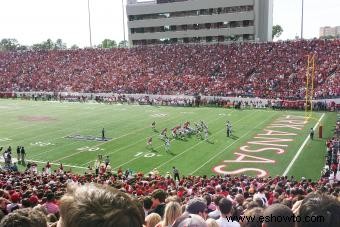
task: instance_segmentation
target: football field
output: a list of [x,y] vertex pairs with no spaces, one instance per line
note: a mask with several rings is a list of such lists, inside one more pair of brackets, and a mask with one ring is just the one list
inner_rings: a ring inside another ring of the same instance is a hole
[[[89,165],[93,165],[98,154],[110,156],[111,166],[115,171],[120,167],[146,173],[156,168],[163,174],[171,170],[172,166],[176,166],[182,175],[242,174],[263,176],[268,175],[274,176],[282,174],[317,179],[324,164],[325,146],[325,139],[318,139],[318,128],[315,128],[314,141],[308,140],[310,131],[319,121],[323,126],[323,138],[331,137],[336,117],[336,113],[314,113],[313,118],[308,120],[304,118],[304,112],[296,111],[251,110],[240,110],[209,107],[194,108],[188,107],[175,107],[117,104],[112,105],[92,103],[69,103],[11,100],[0,100],[0,146],[6,148],[11,145],[14,159],[16,156],[16,147],[20,145],[25,147],[27,154],[27,159],[40,164],[40,168],[49,160],[55,169],[60,161],[65,166],[65,170],[71,170],[75,172],[84,173]],[[209,128],[209,135],[207,141],[199,135],[192,134],[181,139],[173,139],[170,129],[181,124],[189,120],[193,128],[195,122],[204,121]],[[166,152],[164,144],[159,135],[163,128],[167,128],[170,139],[170,152]],[[225,124],[228,119],[232,123],[233,137],[227,137]],[[146,143],[149,137],[153,137],[153,149],[147,148]],[[102,128],[105,128],[105,136],[109,140],[101,141]],[[155,120],[157,132],[152,130],[151,124]]]

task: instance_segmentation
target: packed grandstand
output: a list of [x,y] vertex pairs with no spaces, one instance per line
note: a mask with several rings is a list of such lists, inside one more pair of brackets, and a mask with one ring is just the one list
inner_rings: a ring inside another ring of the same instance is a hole
[[340,96],[339,80],[340,76],[339,59],[340,40],[302,40],[282,42],[258,43],[239,43],[228,45],[166,45],[130,48],[66,50],[44,51],[0,52],[0,73],[2,77],[0,83],[3,92],[23,91],[56,92],[68,91],[87,93],[153,94],[164,95],[190,95],[199,94],[207,96],[238,96],[289,99],[304,99],[305,92],[306,56],[312,54],[316,54],[315,84],[315,98],[327,98]]
[[[0,210],[1,226],[59,226],[63,227],[90,226],[145,226],[149,227],[184,226],[293,226],[326,226],[335,227],[340,226],[340,188],[335,176],[339,168],[339,149],[340,117],[335,124],[333,137],[328,140],[324,148],[326,157],[325,168],[319,180],[303,179],[296,179],[292,176],[253,177],[245,175],[181,176],[179,180],[174,180],[178,170],[174,167],[173,172],[162,175],[155,169],[149,173],[138,172],[134,173],[123,169],[113,172],[104,164],[96,171],[90,167],[84,174],[77,174],[66,170],[62,164],[56,169],[51,170],[51,166],[48,162],[41,172],[34,163],[29,163],[25,171],[20,171],[11,163],[0,171]],[[111,93],[111,102],[128,102],[132,98],[127,98],[122,94],[143,94],[138,101],[144,104],[157,104],[194,105],[189,98],[164,98],[160,95],[217,96],[222,98],[216,101],[221,106],[230,105],[235,108],[235,101],[226,101],[222,97],[249,97],[280,101],[304,99],[305,91],[306,55],[315,53],[317,61],[315,75],[315,99],[336,98],[340,97],[340,40],[320,40],[316,39],[282,42],[233,44],[229,45],[176,45],[112,49],[108,50],[100,49],[0,52],[0,84],[2,97],[16,97],[26,93],[37,92],[39,99],[44,92],[53,94],[48,98],[59,99],[63,96],[57,92],[66,92],[81,93]],[[320,102],[320,110],[337,110],[337,104]],[[85,96],[78,95],[75,101],[86,101]],[[261,217],[277,217],[282,221],[268,219],[261,220]],[[268,107],[267,105],[254,101],[253,106]],[[151,101],[147,95],[159,95]],[[96,97],[97,101],[108,101],[103,97]],[[295,217],[291,220],[282,220],[282,217]],[[280,108],[291,107],[287,104],[280,104]],[[303,102],[296,105],[303,109]],[[251,220],[244,217],[255,218]]]

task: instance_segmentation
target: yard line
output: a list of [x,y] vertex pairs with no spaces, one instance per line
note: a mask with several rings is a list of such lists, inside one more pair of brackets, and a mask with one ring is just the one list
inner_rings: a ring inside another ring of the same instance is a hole
[[[62,165],[65,167],[69,167],[81,169],[88,169],[88,168],[80,166],[71,165],[65,164]],[[31,162],[45,164],[47,163],[47,161],[31,160],[27,160],[25,161]],[[60,163],[48,162],[52,165],[60,166]]]
[[198,171],[199,170],[215,158],[223,152],[228,148],[238,141],[239,140],[249,134],[254,129],[260,125],[267,120],[269,119],[265,119],[265,120],[256,125],[252,130],[250,130],[239,138],[232,143],[230,144],[221,151],[220,152],[216,154],[207,161],[204,163],[199,167],[192,172],[191,175]]
[[[107,141],[103,143],[98,143],[98,144],[91,147],[89,148],[93,148],[98,147],[102,145],[116,140],[127,136],[133,134],[135,134],[137,132],[142,131],[148,128],[150,128],[150,126],[146,126],[148,127],[141,128],[130,132],[120,136],[112,139],[112,140]],[[59,159],[55,160],[56,161],[64,160],[65,159],[79,154],[85,152],[87,152],[87,150],[83,150],[63,157]],[[165,122],[170,120],[171,119],[176,117],[169,117]],[[121,149],[119,149],[115,151],[108,154],[112,154],[117,152]],[[87,164],[91,162],[93,161],[88,162],[81,165]],[[106,153],[105,155],[107,155]]]
[[[145,138],[143,138],[133,143],[123,147],[119,148],[119,149],[109,153],[104,154],[104,156],[110,155],[116,153],[121,150],[125,150],[124,149],[132,146],[139,143],[139,142],[144,141],[145,141],[145,139],[149,138],[149,136]],[[87,162],[83,164],[80,165],[82,166],[86,165],[94,161],[92,160]],[[132,161],[138,158],[139,157],[135,158],[131,160],[126,163],[121,164],[124,165],[131,162]],[[230,112],[232,113],[236,111],[234,110],[232,111]],[[161,146],[155,147],[157,148],[162,146],[164,145],[159,145]],[[212,121],[213,122],[219,119],[214,119],[216,120]]]
[[[64,144],[63,146],[59,146],[40,153],[34,154],[36,155],[31,156],[31,158],[40,156],[41,155],[52,152],[52,151],[61,148],[59,147],[67,146],[71,144],[73,144],[78,142],[80,142],[76,140],[76,141],[69,143]],[[126,136],[127,134],[120,136],[113,139],[109,141],[105,142],[105,143],[115,140],[119,139]],[[92,148],[105,144],[103,143],[98,143],[98,144],[91,147],[89,148]],[[98,122],[102,123],[102,121],[98,120],[93,122]],[[49,141],[53,141],[60,138],[56,138],[52,140]],[[132,131],[134,132],[142,129],[137,129],[139,130]],[[74,153],[75,156],[78,153]],[[166,120],[172,119],[170,118]],[[146,127],[143,129],[147,128],[149,127]],[[128,134],[132,134],[130,133],[132,132],[128,133]],[[62,138],[66,137],[64,136],[65,137],[60,137]],[[56,130],[59,131],[61,130]],[[73,134],[68,134],[71,135]],[[30,139],[33,137],[29,138]]]
[[[309,139],[309,135],[307,135],[306,138],[293,158],[286,169],[283,173],[282,176],[286,176],[295,162],[297,158],[298,158],[301,153],[303,149],[307,143]],[[314,132],[317,126],[318,126],[320,122],[323,118],[325,114],[324,112],[321,117],[320,117],[318,121],[313,128]]]
[[[115,169],[119,167],[123,166],[141,157],[137,157],[135,158],[134,158],[124,163],[119,165],[114,168]],[[210,122],[213,122],[225,117],[226,116],[223,116],[219,118],[214,118],[216,119]],[[164,145],[159,145],[161,146],[155,147],[158,148],[162,146]],[[230,113],[235,112],[235,110],[234,110]],[[204,141],[200,141],[199,143],[200,143]]]
[[[203,141],[205,140],[201,141],[198,143],[190,147],[181,153],[165,162],[161,164],[156,167],[153,168],[157,168],[157,169],[162,166],[163,166],[168,163],[172,161],[185,153],[192,149],[200,144],[201,143],[206,141]],[[247,115],[245,115],[245,116],[241,118],[237,121],[233,122],[236,123],[249,116]],[[220,132],[225,130],[224,126],[222,129],[215,133],[215,134],[219,134]],[[149,173],[151,171],[150,169]],[[225,117],[224,115],[223,117]]]

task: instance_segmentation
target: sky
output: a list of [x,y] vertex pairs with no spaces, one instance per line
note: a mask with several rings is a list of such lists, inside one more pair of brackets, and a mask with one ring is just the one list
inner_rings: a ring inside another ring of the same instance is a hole
[[[89,36],[88,15],[87,0],[0,0],[0,39],[5,38],[15,38],[23,45],[30,45],[44,41],[50,38],[54,41],[60,37],[69,47],[75,44],[82,47],[90,46]],[[123,40],[122,0],[89,0],[90,4],[92,36],[92,44],[97,45],[106,38],[112,39],[118,42]],[[304,38],[311,38],[318,37],[319,33],[319,28],[323,26],[340,26],[340,0],[304,0]],[[282,26],[284,31],[280,38],[281,40],[292,39],[297,35],[300,36],[301,0],[274,0],[273,23],[274,25],[278,24]]]

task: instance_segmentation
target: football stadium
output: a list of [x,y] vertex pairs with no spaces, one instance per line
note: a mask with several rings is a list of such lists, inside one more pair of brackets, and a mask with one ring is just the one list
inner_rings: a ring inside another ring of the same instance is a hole
[[[140,227],[192,226],[205,227],[257,227],[285,226],[289,227],[340,226],[340,32],[339,26],[330,27],[322,23],[319,38],[303,38],[304,33],[309,34],[308,26],[317,26],[308,20],[303,20],[317,3],[300,0],[293,3],[274,0],[150,0],[146,1],[130,0],[114,1],[115,12],[121,13],[116,34],[122,29],[123,39],[120,43],[106,38],[98,43],[99,29],[92,27],[96,18],[105,14],[93,0],[76,3],[84,6],[88,26],[89,44],[77,43],[70,48],[62,39],[30,42],[16,33],[0,34],[0,152],[0,226],[51,227],[105,226]],[[274,24],[285,9],[293,6],[297,2],[301,36],[293,38],[287,35],[291,28]],[[64,27],[64,32],[65,37],[72,33]],[[336,10],[340,5],[329,0]],[[20,40],[6,37],[17,34]],[[281,33],[288,37],[279,40]]]

